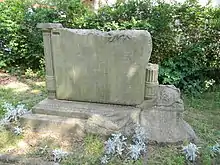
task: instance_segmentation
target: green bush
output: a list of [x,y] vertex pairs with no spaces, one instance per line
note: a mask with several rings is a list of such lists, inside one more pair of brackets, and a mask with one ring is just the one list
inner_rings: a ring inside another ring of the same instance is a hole
[[0,39],[2,42],[2,46],[0,50],[0,68],[5,67],[10,68],[8,67],[13,67],[18,66],[24,68],[30,67],[34,69],[38,68],[40,65],[40,60],[42,59],[43,55],[42,35],[40,31],[36,28],[37,22],[53,22],[57,16],[53,9],[43,8],[36,8],[38,9],[31,8],[31,4],[26,1],[14,0],[6,0],[0,3],[0,11],[2,11],[0,18]]
[[[41,32],[36,28],[36,24],[40,22],[60,22],[66,27],[75,28],[98,29],[104,31],[130,29],[142,29],[147,30],[151,33],[153,42],[153,50],[151,58],[151,62],[160,64],[159,82],[163,84],[173,84],[185,91],[192,92],[202,91],[212,84],[213,80],[219,83],[220,76],[220,39],[219,35],[220,23],[220,8],[215,8],[207,6],[205,7],[200,6],[195,0],[188,1],[183,4],[169,4],[158,1],[155,3],[150,0],[136,1],[130,1],[127,3],[118,3],[112,7],[107,7],[101,8],[97,14],[96,14],[81,4],[79,0],[57,0],[51,1],[45,4],[56,6],[56,8],[48,8],[42,7],[35,9],[31,7],[31,3],[26,1],[12,0],[7,0],[3,3],[0,3],[0,11],[3,11],[0,17],[0,40],[4,41],[5,48],[11,48],[10,52],[0,49],[0,67],[6,67],[19,66],[26,69],[27,68],[38,69],[43,57],[43,48]],[[33,12],[29,12],[31,8]]]
[[[19,60],[20,58],[20,54],[22,54],[22,52],[26,51],[26,46],[25,42],[19,42],[24,39],[23,38],[24,36],[19,35],[19,31],[23,30],[21,25],[22,25],[25,7],[23,3],[21,3],[18,1],[9,1],[5,2],[1,2],[0,5],[0,9],[1,13],[0,18],[0,39],[2,44],[1,45],[2,49],[0,53],[0,66],[7,66],[15,63],[15,60]],[[14,49],[12,50],[8,50],[12,48]]]
[[220,22],[217,20],[220,20],[220,9],[218,8],[204,7],[200,6],[196,3],[187,3],[177,7],[175,14],[176,19],[180,20],[180,25],[176,28],[177,32],[178,42],[177,40],[178,45],[177,46],[179,50],[173,58],[166,59],[161,62],[160,79],[161,83],[166,84],[171,83],[186,91],[190,92],[201,91],[205,90],[208,86],[208,84],[213,83],[213,80],[218,82],[220,77],[219,75],[220,63],[220,47],[219,40],[220,42],[219,32]]

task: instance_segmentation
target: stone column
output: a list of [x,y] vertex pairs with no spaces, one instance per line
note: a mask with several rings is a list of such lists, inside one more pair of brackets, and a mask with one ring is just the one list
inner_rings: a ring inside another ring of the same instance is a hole
[[52,29],[61,28],[63,27],[62,24],[56,23],[41,23],[36,26],[41,29],[42,29],[43,33],[44,51],[46,67],[46,86],[48,93],[48,98],[53,99],[57,98],[56,97],[56,85],[54,73],[53,55],[52,46],[52,37],[51,39],[52,33]]
[[153,64],[149,63],[146,69],[145,86],[145,100],[153,99],[157,97],[158,85],[159,85],[158,80],[158,68],[159,68],[157,64]]

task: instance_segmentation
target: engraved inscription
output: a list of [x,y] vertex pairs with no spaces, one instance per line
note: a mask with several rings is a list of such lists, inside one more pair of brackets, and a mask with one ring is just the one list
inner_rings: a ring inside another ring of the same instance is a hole
[[132,37],[124,34],[117,34],[119,35],[115,35],[108,39],[110,40],[107,41],[112,42],[114,42],[120,40],[125,41],[126,40],[130,40],[131,38]]

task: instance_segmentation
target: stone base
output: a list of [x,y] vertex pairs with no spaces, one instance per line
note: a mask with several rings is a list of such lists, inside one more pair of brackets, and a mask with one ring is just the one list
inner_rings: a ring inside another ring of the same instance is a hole
[[33,132],[38,132],[43,133],[52,134],[55,136],[64,138],[77,137],[84,137],[85,133],[85,129],[84,126],[86,121],[82,119],[74,118],[70,118],[58,116],[41,114],[26,114],[22,116],[20,122],[21,126],[25,128],[25,130]]
[[[130,135],[134,130],[137,124],[145,128],[151,141],[170,143],[174,143],[186,140],[197,140],[196,136],[193,130],[182,118],[182,108],[183,108],[181,100],[175,101],[170,105],[168,100],[164,104],[162,100],[147,100],[146,103],[139,106],[124,106],[92,103],[45,99],[35,106],[32,110],[33,114],[24,115],[21,120],[23,125],[28,125],[35,129],[44,130],[45,128],[54,132],[61,132],[67,135],[74,136],[72,135],[82,136],[86,133],[94,133],[106,136],[119,131],[125,135]],[[169,87],[165,86],[160,86],[161,95],[168,90],[174,90],[173,86]],[[167,100],[169,97],[165,96]]]
[[[128,124],[131,124],[133,122],[137,123],[139,119],[140,109],[135,107],[129,106],[121,106],[117,105],[101,104],[82,102],[67,101],[61,100],[45,99],[35,106],[33,107],[32,114],[28,114],[21,117],[21,122],[25,125],[29,125],[30,127],[34,127],[38,129],[38,130],[48,128],[48,124],[41,124],[50,122],[49,123],[57,125],[57,126],[61,124],[65,125],[67,120],[70,125],[75,125],[74,123],[78,123],[77,125],[80,125],[81,130],[83,130],[88,133],[96,133],[104,135],[109,135],[115,132],[120,131],[125,132],[123,133],[130,134],[130,126],[128,130]],[[54,131],[59,130],[55,125]],[[76,120],[81,120],[80,122],[76,122]]]
[[149,139],[160,143],[161,142],[171,143],[180,142],[187,140],[193,141],[197,140],[196,136],[193,130],[181,117],[180,113],[176,112],[158,111],[157,109],[153,109],[148,111],[143,111],[141,114],[140,125],[144,127],[148,133],[149,137]]

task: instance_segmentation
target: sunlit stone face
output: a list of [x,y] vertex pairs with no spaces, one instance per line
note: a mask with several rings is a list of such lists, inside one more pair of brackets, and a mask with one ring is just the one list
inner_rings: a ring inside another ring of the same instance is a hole
[[120,31],[104,32],[92,30],[82,30],[64,29],[60,29],[54,30],[52,34],[54,68],[56,85],[56,95],[58,99],[83,101],[107,103],[131,105],[139,104],[144,100],[145,78],[145,71],[150,57],[152,46],[150,34],[146,31],[142,30],[134,30]]

